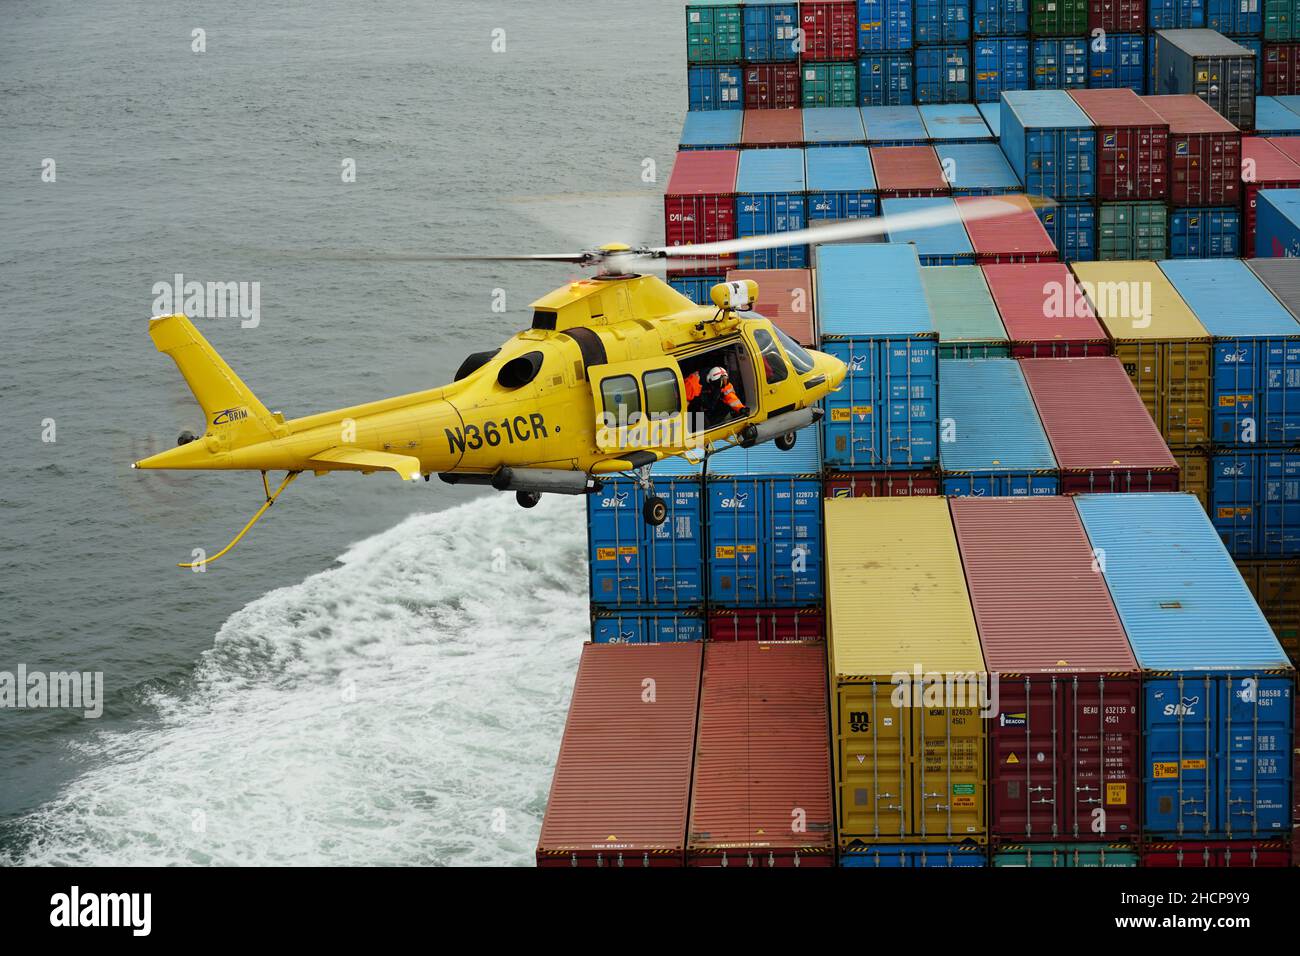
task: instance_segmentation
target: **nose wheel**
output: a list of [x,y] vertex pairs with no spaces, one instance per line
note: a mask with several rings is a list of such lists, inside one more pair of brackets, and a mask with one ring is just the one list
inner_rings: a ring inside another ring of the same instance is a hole
[[665,500],[660,497],[652,495],[646,498],[643,508],[643,516],[646,523],[651,526],[659,526],[665,522],[667,515],[667,506]]
[[782,451],[788,451],[794,448],[797,440],[797,434],[794,430],[778,436],[774,440],[775,445]]

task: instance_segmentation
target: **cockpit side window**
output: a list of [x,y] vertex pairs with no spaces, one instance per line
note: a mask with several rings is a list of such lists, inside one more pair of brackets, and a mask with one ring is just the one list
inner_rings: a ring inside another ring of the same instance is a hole
[[780,348],[770,334],[764,328],[754,328],[754,337],[759,350],[762,363],[768,384],[776,384],[788,378],[788,370]]
[[810,354],[787,334],[774,325],[773,330],[784,349],[797,374],[802,375],[813,370],[815,366],[815,362]]

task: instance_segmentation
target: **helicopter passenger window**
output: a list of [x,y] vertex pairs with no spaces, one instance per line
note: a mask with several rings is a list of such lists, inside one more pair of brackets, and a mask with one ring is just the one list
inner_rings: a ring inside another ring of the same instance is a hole
[[754,332],[755,341],[759,348],[766,379],[769,384],[775,384],[785,380],[788,376],[788,372],[784,358],[778,345],[765,329],[755,327]]
[[619,375],[602,380],[600,384],[605,413],[613,417],[617,426],[635,424],[635,417],[639,417],[641,410],[640,394],[636,378],[630,375]]
[[675,416],[681,409],[681,399],[675,373],[668,369],[657,369],[645,373],[643,378],[646,400],[646,409],[648,416],[653,419]]

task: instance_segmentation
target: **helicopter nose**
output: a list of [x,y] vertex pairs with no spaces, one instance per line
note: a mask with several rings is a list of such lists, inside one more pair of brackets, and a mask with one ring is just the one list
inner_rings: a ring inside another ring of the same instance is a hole
[[826,372],[831,391],[837,390],[844,381],[847,375],[847,364],[833,356],[825,355],[825,361],[828,367]]

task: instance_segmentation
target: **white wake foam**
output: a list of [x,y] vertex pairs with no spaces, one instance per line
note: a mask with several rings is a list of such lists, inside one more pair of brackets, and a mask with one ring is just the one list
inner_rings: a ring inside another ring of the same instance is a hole
[[30,864],[140,865],[149,864],[529,864],[532,858],[581,644],[586,636],[586,562],[582,502],[550,496],[526,515],[508,498],[491,496],[437,514],[417,516],[350,549],[338,567],[258,598],[226,621],[196,669],[193,689],[156,698],[160,717],[139,731],[99,733],[86,746],[98,765],[21,823],[26,848],[12,862]]

